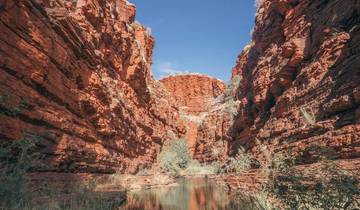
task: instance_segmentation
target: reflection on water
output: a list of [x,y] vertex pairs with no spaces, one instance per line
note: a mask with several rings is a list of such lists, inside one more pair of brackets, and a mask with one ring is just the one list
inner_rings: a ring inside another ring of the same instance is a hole
[[228,196],[226,192],[215,184],[212,180],[204,178],[187,179],[183,178],[178,180],[179,186],[173,187],[145,190],[133,194],[129,194],[127,202],[121,209],[126,210],[237,210],[240,206],[243,207],[243,205],[235,205]]

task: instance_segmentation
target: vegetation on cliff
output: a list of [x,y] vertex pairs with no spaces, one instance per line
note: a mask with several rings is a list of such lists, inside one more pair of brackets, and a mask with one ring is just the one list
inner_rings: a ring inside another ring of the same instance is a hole
[[308,169],[302,166],[297,166],[300,160],[291,150],[284,152],[275,152],[273,153],[268,150],[263,151],[267,159],[265,164],[261,166],[266,172],[266,182],[263,183],[261,190],[249,196],[244,196],[237,194],[234,197],[237,202],[249,203],[249,205],[254,207],[251,209],[263,210],[286,209],[292,210],[297,209],[311,210],[315,209],[328,210],[360,209],[360,183],[356,176],[339,166],[336,162],[330,159],[333,157],[333,152],[328,150],[319,150],[324,152],[319,156],[320,165],[315,169]]
[[180,139],[168,142],[162,149],[159,155],[158,160],[160,169],[165,173],[176,175],[201,175],[216,174],[219,170],[217,164],[208,165],[199,163],[198,161],[191,158],[187,141],[183,139]]
[[359,182],[357,178],[353,175],[339,166],[333,161],[329,159],[323,159],[317,171],[301,170],[295,167],[297,160],[291,153],[280,152],[274,154],[269,169],[268,181],[264,189],[279,201],[283,209],[322,209],[327,210],[356,209],[360,208],[360,202],[359,198],[360,194]]

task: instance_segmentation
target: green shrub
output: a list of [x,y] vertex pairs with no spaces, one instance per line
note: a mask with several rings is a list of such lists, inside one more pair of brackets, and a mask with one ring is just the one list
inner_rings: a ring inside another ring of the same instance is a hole
[[239,174],[245,170],[247,170],[251,168],[251,166],[254,162],[255,161],[252,155],[250,154],[245,153],[245,151],[243,147],[240,147],[238,150],[237,154],[233,157],[230,157],[227,162],[227,163],[222,170],[223,173],[230,173],[234,172],[238,174]]
[[222,168],[221,170],[222,165],[220,161],[215,161],[210,164],[210,165],[213,169],[215,173],[215,174],[219,174],[222,173]]
[[266,187],[266,190],[276,197],[283,205],[282,209],[322,209],[326,210],[355,209],[360,207],[360,203],[357,199],[360,195],[359,183],[358,179],[339,167],[333,162],[323,162],[324,166],[319,169],[316,173],[321,174],[321,178],[319,179],[310,178],[304,175],[303,171],[297,170],[293,167],[295,163],[295,158],[286,153],[278,153],[273,156],[273,160],[271,166],[271,173],[269,173],[269,180]]
[[279,152],[277,153],[272,154],[270,165],[270,169],[275,172],[282,172],[287,173],[295,164],[296,158],[290,155],[290,152]]
[[214,163],[210,165],[202,164],[198,161],[192,159],[189,150],[188,145],[186,140],[180,140],[182,139],[169,142],[163,147],[158,157],[158,162],[160,167],[163,172],[171,174],[188,175],[202,175],[215,174],[219,173],[219,164]]
[[195,160],[191,160],[188,164],[187,168],[185,169],[184,173],[190,175],[200,175],[217,174],[219,170],[219,168],[215,165],[213,164],[209,165],[201,164],[199,161]]
[[309,113],[305,108],[300,108],[300,110],[303,116],[307,123],[312,125],[316,123],[316,117],[313,111],[311,109]]
[[178,139],[180,140],[175,140],[168,143],[168,144],[164,145],[159,155],[158,160],[160,168],[165,172],[172,173],[177,173],[181,170],[186,168],[191,159],[189,150],[188,145],[186,140]]
[[136,174],[136,175],[141,176],[148,176],[152,174],[152,168],[150,167],[142,167],[144,168],[140,168]]
[[3,95],[0,95],[0,114],[11,116],[16,116],[22,113],[23,109],[28,109],[30,106],[29,102],[26,99],[22,98],[20,100],[19,104],[15,106],[9,102],[11,101],[10,99],[14,96],[10,93],[8,92]]
[[224,101],[224,113],[225,113],[231,117],[233,118],[238,115],[239,110],[240,102],[239,100],[234,100],[234,98],[230,98],[232,99],[228,99],[225,103]]
[[236,91],[237,91],[240,85],[241,81],[241,76],[239,75],[234,75],[236,76],[232,77],[224,92],[225,99],[226,101],[231,99],[236,95]]
[[39,137],[33,134],[26,133],[22,139],[7,143],[1,146],[0,151],[0,209],[4,208],[8,208],[15,209],[20,208],[26,204],[31,198],[29,193],[27,193],[26,188],[25,174],[33,167],[33,163],[40,157],[40,154],[36,152],[36,144],[39,140]]

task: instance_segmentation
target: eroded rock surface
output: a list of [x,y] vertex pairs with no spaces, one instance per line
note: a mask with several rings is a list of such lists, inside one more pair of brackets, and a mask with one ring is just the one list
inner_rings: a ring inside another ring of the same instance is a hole
[[[236,65],[233,69],[233,79],[237,77],[242,79],[240,83],[231,94],[226,94],[214,101],[198,127],[194,156],[203,162],[222,161],[233,155],[241,145],[259,161],[261,166],[265,166],[269,160],[265,157],[263,149],[265,145],[269,153],[275,153],[281,151],[292,151],[301,165],[317,170],[317,163],[324,158],[335,159],[343,167],[353,171],[357,170],[360,154],[360,107],[359,99],[360,79],[360,29],[359,25],[360,11],[360,2],[351,0],[348,5],[343,5],[343,1],[279,1],[264,0],[258,9],[252,41],[239,56]],[[254,170],[244,174],[241,179],[234,178],[233,182],[243,185],[244,182],[254,183],[246,187],[258,185],[264,177],[253,180],[254,174],[262,174],[262,170]]]
[[181,75],[171,76],[161,79],[160,82],[164,84],[167,89],[172,95],[175,99],[178,105],[182,110],[185,114],[197,116],[204,112],[208,111],[213,100],[224,92],[225,86],[223,82],[217,79],[204,75],[191,74],[187,75]]
[[234,139],[229,143],[230,150],[234,150],[240,145],[250,148],[255,155],[259,154],[259,148],[255,145],[256,139],[261,142],[270,143],[275,151],[292,149],[304,163],[315,163],[323,150],[315,148],[325,147],[327,151],[335,152],[336,158],[345,159],[355,159],[360,157],[359,91],[360,83],[360,2],[335,0],[331,1],[265,0],[258,9],[252,43],[241,53],[233,70],[233,76],[239,75],[243,78],[236,98],[240,101],[240,108],[232,129]]
[[235,117],[240,104],[239,101],[234,100],[233,95],[227,95],[229,88],[227,86],[226,92],[213,101],[209,110],[202,118],[202,119],[198,126],[194,152],[194,157],[202,162],[224,161],[228,158],[230,153],[229,148],[229,144],[232,138],[230,130],[234,122]]
[[92,0],[65,1],[29,0],[8,1],[0,0],[0,94],[1,98],[0,129],[1,142],[19,140],[26,134],[39,141],[39,145],[44,155],[41,171],[114,173],[116,169],[134,173],[139,165],[152,164],[163,142],[173,135],[183,135],[186,130],[180,118],[175,102],[162,84],[153,79],[150,69],[154,40],[145,28],[134,21],[136,7],[125,0],[108,1]]
[[[202,143],[198,141],[197,142],[198,136],[202,134],[198,132],[199,127],[208,114],[211,109],[212,109],[214,100],[225,92],[225,84],[221,81],[217,79],[204,75],[196,74],[186,74],[182,75],[171,76],[164,78],[160,80],[171,94],[175,100],[178,107],[180,111],[180,117],[185,121],[187,132],[186,137],[188,141],[191,152],[195,155],[198,145]],[[213,136],[206,136],[206,140],[210,140]]]

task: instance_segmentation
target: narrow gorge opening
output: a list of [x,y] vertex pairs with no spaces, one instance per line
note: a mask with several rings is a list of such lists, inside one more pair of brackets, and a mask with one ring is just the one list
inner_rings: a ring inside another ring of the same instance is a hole
[[[359,24],[360,4],[358,0],[344,1],[277,0],[245,1],[171,2],[163,0],[151,1],[103,0],[26,0],[0,2],[0,209],[191,209],[359,209],[360,121],[360,31]],[[228,80],[227,84],[217,78]],[[251,38],[248,32],[253,27]]]

